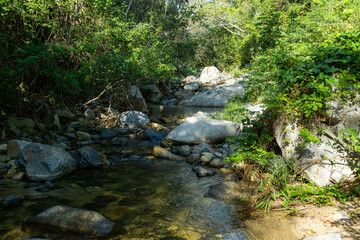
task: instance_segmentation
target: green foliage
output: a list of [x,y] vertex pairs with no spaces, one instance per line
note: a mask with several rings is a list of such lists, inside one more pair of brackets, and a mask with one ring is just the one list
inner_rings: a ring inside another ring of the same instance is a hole
[[340,130],[338,134],[339,134],[339,138],[343,140],[347,143],[346,148],[347,146],[347,149],[353,152],[360,152],[360,138],[357,130],[353,129],[349,129],[347,126],[346,131],[346,133],[344,133],[344,130]]
[[320,187],[315,184],[309,183],[305,183],[303,184],[289,185],[283,190],[278,193],[277,197],[283,198],[282,207],[287,210],[290,209],[292,204],[296,203],[305,204],[312,203],[316,205],[331,204],[331,200],[338,200],[345,205],[345,202],[355,198],[355,194],[349,192],[345,192],[341,190],[339,185],[328,186],[325,188]]
[[[0,87],[0,103],[21,101],[25,96],[37,95],[46,96],[60,101],[65,96],[68,103],[73,99],[77,101],[98,93],[106,85],[120,80],[125,87],[130,83],[137,82],[155,81],[162,78],[171,78],[182,66],[180,58],[188,58],[191,51],[184,51],[173,43],[179,36],[180,32],[175,34],[176,23],[180,22],[179,16],[189,17],[185,12],[185,3],[170,2],[164,12],[165,3],[144,1],[137,3],[138,8],[141,4],[142,9],[136,8],[133,4],[124,2],[100,0],[92,1],[83,0],[49,1],[15,1],[1,0],[0,5],[0,72],[1,76]],[[150,4],[157,4],[156,8]],[[23,86],[20,91],[19,84]],[[181,51],[181,57],[177,54]]]

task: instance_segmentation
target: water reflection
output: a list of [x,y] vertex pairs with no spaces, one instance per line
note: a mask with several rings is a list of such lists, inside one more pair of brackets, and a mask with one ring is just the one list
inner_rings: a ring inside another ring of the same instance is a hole
[[153,105],[149,105],[150,114],[149,112],[149,118],[152,120],[156,120],[162,118],[167,118],[174,121],[175,120],[185,118],[191,116],[199,111],[214,114],[221,111],[224,108],[218,107],[193,107],[173,106]]
[[[31,236],[40,236],[61,239],[79,239],[79,236],[68,235],[37,226],[29,226],[25,223],[27,219],[44,210],[55,205],[59,204],[88,209],[101,213],[115,223],[114,231],[102,239],[235,239],[225,237],[235,230],[241,228],[241,223],[233,206],[220,201],[203,197],[208,187],[222,180],[217,176],[210,178],[198,179],[192,171],[190,166],[183,162],[179,162],[163,160],[149,160],[142,158],[137,160],[124,161],[103,169],[79,170],[55,183],[64,188],[51,191],[48,194],[51,198],[39,200],[26,200],[22,207],[9,210],[0,210],[1,217],[0,224],[1,239],[19,239]],[[36,191],[32,189],[24,189],[21,183],[10,188],[1,190],[1,198],[6,194],[16,194],[20,196]]]

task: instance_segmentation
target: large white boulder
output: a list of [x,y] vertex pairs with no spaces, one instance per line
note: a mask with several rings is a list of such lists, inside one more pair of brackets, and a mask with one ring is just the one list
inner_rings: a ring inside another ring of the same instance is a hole
[[212,66],[210,67],[205,67],[202,72],[199,81],[200,83],[205,84],[214,85],[219,84],[219,83],[221,80],[221,76],[220,72],[216,67]]
[[[321,141],[317,143],[310,142],[303,146],[299,146],[304,142],[304,138],[300,136],[300,129],[299,124],[295,121],[291,121],[285,118],[284,114],[280,114],[274,124],[274,136],[281,150],[283,157],[289,161],[294,161],[297,171],[304,170],[308,178],[320,186],[325,186],[352,177],[356,163],[348,158],[353,156],[346,148],[344,142],[340,139],[338,139],[338,134],[340,130],[346,128],[346,121],[338,122],[338,124],[331,126],[325,124],[321,124],[320,127],[323,131],[319,133],[313,131],[312,133]],[[360,121],[360,114],[357,118],[358,125]],[[348,122],[353,124],[353,121]]]
[[168,140],[180,143],[192,145],[193,144],[198,144],[204,142],[209,143],[213,143],[225,141],[226,138],[230,136],[238,136],[241,132],[243,126],[238,123],[221,120],[206,119],[199,117],[190,117],[183,123],[170,132],[167,137]]

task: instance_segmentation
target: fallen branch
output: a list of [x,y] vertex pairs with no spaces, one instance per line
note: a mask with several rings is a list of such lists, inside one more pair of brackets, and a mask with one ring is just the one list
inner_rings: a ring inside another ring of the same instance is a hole
[[79,109],[84,107],[94,101],[98,99],[106,92],[111,89],[115,86],[121,82],[119,81],[116,82],[112,84],[111,83],[107,85],[103,91],[96,97],[90,100],[79,107],[75,109]]

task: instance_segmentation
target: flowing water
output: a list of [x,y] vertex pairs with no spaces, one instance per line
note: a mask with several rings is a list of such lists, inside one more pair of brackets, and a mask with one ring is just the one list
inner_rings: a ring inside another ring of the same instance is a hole
[[[241,223],[233,206],[210,198],[203,197],[208,187],[221,181],[219,175],[211,178],[198,179],[192,171],[190,166],[184,162],[180,162],[164,160],[151,160],[137,156],[102,169],[79,170],[55,183],[62,188],[48,192],[49,198],[41,200],[25,200],[23,206],[9,210],[1,210],[0,229],[1,239],[19,239],[31,236],[40,236],[61,239],[78,239],[80,236],[68,235],[46,229],[27,225],[25,220],[50,207],[60,204],[97,211],[105,216],[115,223],[113,231],[103,239],[221,239],[224,235],[241,229]],[[34,189],[24,188],[25,183],[19,183],[6,188],[2,187],[1,195],[14,194],[20,196],[31,193],[36,192]],[[237,233],[239,239],[246,239],[241,237],[246,235]]]
[[[60,188],[44,193],[50,197],[40,200],[24,200],[22,206],[6,210],[0,208],[0,239],[20,239],[28,237],[41,237],[55,239],[81,239],[82,237],[52,229],[27,224],[28,219],[46,209],[59,204],[96,211],[105,216],[115,223],[113,231],[101,239],[225,239],[227,234],[230,240],[235,236],[239,239],[246,239],[246,234],[241,230],[242,224],[234,207],[224,202],[204,197],[208,187],[223,180],[220,176],[198,179],[186,162],[152,159],[147,158],[145,153],[150,152],[149,144],[138,141],[136,145],[128,148],[133,154],[128,154],[129,158],[121,158],[117,163],[101,169],[85,169],[76,171],[54,183]],[[200,110],[213,113],[216,109],[193,108],[189,109],[171,107],[150,115],[152,116],[169,117],[174,116],[178,118],[188,116]],[[12,185],[5,185],[0,187],[0,198],[11,195],[23,196],[36,192],[35,188],[26,188],[27,183],[21,182]],[[121,149],[112,149],[112,153],[126,152],[126,146]]]
[[[210,186],[223,181],[221,175],[216,175],[210,178],[197,178],[190,165],[185,162],[154,159],[150,157],[152,144],[148,141],[136,140],[130,140],[126,146],[118,147],[93,146],[100,150],[105,151],[109,158],[116,157],[119,162],[103,168],[78,170],[54,182],[59,188],[46,193],[49,197],[41,200],[24,200],[22,206],[6,210],[0,208],[0,239],[12,240],[30,237],[56,239],[85,239],[82,236],[61,232],[56,229],[28,224],[27,220],[44,210],[56,205],[64,205],[96,211],[103,215],[115,223],[112,232],[100,239],[116,239],[193,240],[204,240],[221,239],[226,240],[261,239],[287,239],[291,238],[268,238],[272,220],[261,236],[255,238],[258,227],[258,222],[254,220],[255,229],[250,226],[245,228],[238,213],[233,205],[204,196]],[[199,110],[214,113],[217,109],[167,107],[160,112],[150,114],[150,116],[159,118],[175,116],[179,118],[191,115]],[[23,197],[27,194],[36,193],[36,188],[25,188],[29,183],[19,182],[15,184],[0,186],[0,200],[9,194]]]

